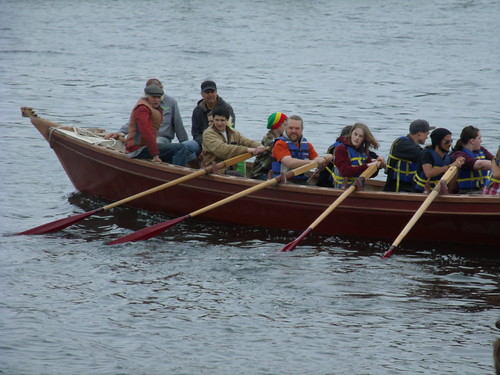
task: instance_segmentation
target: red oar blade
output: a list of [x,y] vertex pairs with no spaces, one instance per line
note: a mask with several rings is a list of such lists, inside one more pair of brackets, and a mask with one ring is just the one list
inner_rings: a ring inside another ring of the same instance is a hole
[[108,242],[107,245],[112,245],[149,239],[158,235],[182,221],[190,217],[190,215],[187,215],[171,220],[159,223],[149,227],[147,227],[115,240]]
[[297,245],[312,229],[313,228],[309,227],[298,237],[293,241],[284,246],[281,250],[281,252],[283,252],[292,251]]
[[386,251],[382,256],[382,258],[389,258],[392,254],[393,250],[397,247],[393,245],[392,245],[389,250]]
[[58,220],[48,223],[42,225],[16,234],[18,235],[37,234],[44,234],[58,231],[74,224],[75,223],[80,221],[98,212],[102,211],[102,208],[92,211]]

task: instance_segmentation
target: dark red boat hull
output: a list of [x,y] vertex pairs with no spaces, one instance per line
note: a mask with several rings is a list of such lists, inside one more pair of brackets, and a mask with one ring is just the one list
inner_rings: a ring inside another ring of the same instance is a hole
[[[74,186],[80,191],[113,201],[122,199],[193,172],[190,168],[155,164],[149,161],[132,159],[113,149],[84,142],[58,130],[50,131],[55,124],[33,116],[30,120],[48,140]],[[341,194],[341,190],[285,184],[266,188],[200,215],[200,219],[232,224],[303,231]],[[445,195],[437,198],[404,239],[428,243],[467,244],[489,248],[494,251],[500,249],[500,197],[487,196]],[[365,239],[385,240],[390,243],[396,238],[426,197],[421,194],[401,194],[376,191],[363,191],[353,193],[315,229],[316,233]],[[207,175],[130,202],[129,206],[154,212],[161,212],[176,216],[185,215],[259,183],[259,181],[222,175]]]

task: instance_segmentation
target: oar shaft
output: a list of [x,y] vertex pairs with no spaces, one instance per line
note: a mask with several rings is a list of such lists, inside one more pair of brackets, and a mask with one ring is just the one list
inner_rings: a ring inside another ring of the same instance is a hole
[[425,212],[430,205],[439,194],[441,187],[441,183],[445,183],[447,185],[453,178],[457,172],[457,167],[451,165],[440,180],[429,194],[422,204],[409,221],[393,243],[390,249],[382,256],[385,258],[389,257],[394,249],[395,249],[409,232],[420,218]]
[[[311,224],[309,228],[313,229],[322,221],[339,205],[353,192],[357,189],[355,185],[352,185],[344,191],[321,215]],[[377,165],[372,165],[365,170],[359,177],[364,183],[364,180],[370,178],[377,170]]]
[[[282,248],[281,251],[289,251],[293,250],[302,239],[320,223],[339,205],[353,192],[356,190],[356,186],[352,185],[345,191],[324,211],[304,232],[295,240],[289,243]],[[363,184],[364,180],[370,178],[377,170],[377,165],[372,165],[365,170],[359,177],[359,178]]]
[[194,173],[191,173],[182,177],[166,183],[136,194],[118,201],[112,203],[103,207],[104,210],[108,210],[110,209],[129,202],[134,200],[145,196],[162,190],[172,186],[176,185],[203,175],[207,174],[206,169],[202,169]]
[[322,214],[309,226],[310,229],[314,229],[320,223],[339,205],[353,192],[354,192],[356,188],[355,186],[351,186],[343,192]]
[[[113,208],[120,205],[145,196],[184,182],[206,174],[213,173],[213,167],[207,167],[207,168],[199,170],[169,182],[115,202],[89,212],[66,218],[57,220],[17,234],[42,234],[57,231],[65,228],[96,213]],[[245,153],[221,162],[216,165],[216,169],[222,169],[232,165],[236,164],[252,157],[253,153]]]
[[189,214],[189,216],[193,217],[218,207],[235,200],[239,198],[272,185],[277,184],[277,180],[273,178],[250,188],[244,190],[240,192],[225,198],[210,205],[202,208]]
[[393,247],[397,247],[404,238],[424,213],[439,193],[437,190],[433,190],[424,202],[420,207],[414,214],[411,219],[406,225],[402,231],[393,243]]
[[[113,241],[107,244],[117,244],[132,241],[136,241],[144,239],[148,239],[157,235],[186,219],[198,215],[229,202],[233,201],[245,195],[251,194],[253,192],[278,183],[280,177],[278,177],[263,182],[236,194],[184,216],[176,219],[154,225],[154,226],[145,228]],[[291,178],[294,176],[304,173],[310,169],[317,166],[317,162],[314,161],[302,167],[294,169],[286,174],[286,178]]]
[[[210,205],[202,208],[189,214],[190,218],[196,216],[223,205],[239,198],[245,196],[269,186],[276,184],[279,182],[280,177],[276,177],[244,190],[240,192],[225,198]],[[295,169],[286,173],[286,178],[288,179],[306,172],[313,168],[317,166],[317,162],[314,161],[301,167]]]
[[[206,167],[208,168],[201,169],[197,171],[158,186],[136,194],[105,206],[104,205],[103,210],[107,210],[129,202],[142,197],[162,190],[182,183],[201,176],[208,174],[212,172],[212,167]],[[251,153],[245,153],[229,159],[228,159],[217,164],[217,169],[223,169],[241,162],[246,160],[253,156]]]

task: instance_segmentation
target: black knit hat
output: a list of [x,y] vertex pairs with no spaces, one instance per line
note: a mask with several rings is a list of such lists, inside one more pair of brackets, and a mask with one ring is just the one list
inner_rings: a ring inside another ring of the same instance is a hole
[[432,141],[432,146],[434,147],[440,144],[443,138],[448,135],[453,133],[448,130],[444,128],[436,128],[430,135],[430,137]]

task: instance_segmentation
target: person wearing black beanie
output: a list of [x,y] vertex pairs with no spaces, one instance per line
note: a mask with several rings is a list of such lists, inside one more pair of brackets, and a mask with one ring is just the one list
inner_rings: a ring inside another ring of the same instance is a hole
[[464,157],[459,157],[452,164],[449,152],[452,144],[452,134],[448,129],[442,128],[437,128],[432,132],[430,136],[432,144],[424,149],[417,164],[417,172],[414,178],[414,192],[425,192],[434,188],[444,174],[452,165],[460,168],[464,161]]

